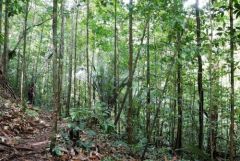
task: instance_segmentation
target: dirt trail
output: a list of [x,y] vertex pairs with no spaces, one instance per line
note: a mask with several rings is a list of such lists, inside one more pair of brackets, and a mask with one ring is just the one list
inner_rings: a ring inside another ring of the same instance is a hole
[[[113,158],[117,161],[137,161],[137,159],[134,159],[127,146],[122,142],[118,142],[118,139],[116,135],[108,135],[104,133],[101,133],[100,127],[96,125],[93,129],[86,127],[86,129],[80,130],[78,136],[76,136],[80,144],[76,146],[73,141],[65,141],[62,134],[58,139],[59,143],[59,147],[61,150],[61,155],[58,157],[54,157],[50,155],[48,145],[49,147],[52,125],[52,114],[53,113],[37,109],[28,109],[24,113],[21,107],[20,109],[17,104],[13,103],[6,103],[8,101],[3,101],[4,103],[0,104],[0,161],[53,161],[57,160],[62,161],[99,161],[105,158]],[[59,126],[58,128],[65,134],[69,134],[68,133],[67,121],[62,120],[58,122]],[[36,114],[30,117],[29,111]]]
[[37,119],[32,118],[29,122],[30,127],[31,130],[27,131],[23,133],[19,133],[17,136],[11,137],[2,130],[0,129],[1,133],[5,133],[5,138],[8,138],[7,143],[1,142],[0,143],[0,161],[45,161],[49,160],[48,146],[50,142],[49,138],[51,130],[51,113],[49,112],[41,111],[39,114],[39,118]]

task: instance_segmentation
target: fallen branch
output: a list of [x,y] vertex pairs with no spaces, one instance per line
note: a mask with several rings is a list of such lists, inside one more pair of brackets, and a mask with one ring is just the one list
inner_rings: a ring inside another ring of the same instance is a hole
[[30,144],[32,145],[30,146],[34,146],[32,147],[37,146],[38,146],[50,143],[50,141],[48,140],[43,141]]
[[31,148],[21,147],[17,147],[16,145],[16,147],[12,145],[2,142],[0,142],[0,145],[2,145],[15,150],[20,150],[33,151],[33,149]]

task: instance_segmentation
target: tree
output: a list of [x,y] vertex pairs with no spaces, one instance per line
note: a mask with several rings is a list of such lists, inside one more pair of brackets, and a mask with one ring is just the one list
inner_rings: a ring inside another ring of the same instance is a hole
[[24,97],[26,90],[26,53],[27,37],[27,25],[28,21],[29,5],[29,0],[27,0],[26,3],[25,10],[24,25],[24,29],[23,34],[24,32],[23,48],[22,64],[21,77],[21,98],[23,104],[24,102]]
[[[66,112],[66,116],[69,116],[70,114],[71,97],[72,87],[72,69],[73,57],[72,59],[73,55],[73,50],[71,50],[73,46],[69,45],[71,46],[69,53],[68,51],[69,55],[69,62],[68,77],[68,93],[67,97]],[[70,40],[69,44],[73,44],[74,40],[73,41],[74,33],[73,35],[74,28],[73,30],[73,26],[72,24],[71,37],[71,42]],[[73,16],[72,18],[72,23],[73,21]]]
[[89,19],[90,13],[89,4],[89,0],[87,0],[87,15],[86,30],[86,52],[87,68],[87,79],[88,95],[88,106],[91,110],[91,89],[90,74],[90,70],[89,55]]
[[53,54],[53,92],[53,102],[54,106],[53,121],[53,127],[52,131],[50,148],[50,152],[53,152],[53,150],[56,145],[56,136],[58,127],[57,126],[59,113],[60,107],[60,94],[59,89],[60,77],[58,73],[59,73],[59,58],[57,44],[57,22],[58,4],[58,0],[53,0],[53,15],[52,28],[52,32]]
[[177,31],[176,45],[177,59],[178,59],[177,64],[177,97],[178,115],[177,134],[176,138],[175,149],[181,149],[182,147],[182,123],[183,117],[182,110],[183,102],[182,80],[182,66],[181,61],[182,63],[181,52],[181,41],[182,33],[181,31]]
[[204,125],[203,114],[204,96],[203,91],[203,84],[202,86],[203,80],[203,72],[202,65],[201,50],[201,30],[200,17],[199,4],[199,0],[196,0],[196,4],[195,8],[196,12],[196,24],[197,24],[196,28],[196,32],[197,38],[196,37],[197,46],[197,50],[198,68],[198,84],[199,102],[199,132],[198,136],[199,146],[198,144],[199,149],[202,149],[203,145],[203,140],[204,136],[203,129]]
[[208,59],[209,63],[209,106],[210,120],[210,124],[209,131],[210,129],[208,143],[208,148],[210,152],[211,156],[211,161],[216,160],[217,148],[217,139],[218,111],[218,104],[219,102],[218,97],[217,93],[218,94],[217,89],[219,85],[218,84],[219,82],[216,69],[214,69],[214,63],[216,63],[216,57],[214,60],[213,49],[214,45],[213,36],[214,27],[213,22],[213,11],[211,10],[211,6],[212,8],[214,2],[212,1],[209,5],[210,17],[209,15],[210,23],[210,46]]
[[[3,15],[2,17],[3,13],[3,10],[2,12],[3,6],[3,1],[0,1],[0,37],[2,38],[3,37],[2,34],[2,19]],[[0,56],[2,53],[2,44],[0,44]]]
[[9,12],[10,0],[6,0],[5,3],[5,18],[4,33],[4,49],[2,57],[2,68],[3,68],[2,70],[4,75],[7,75],[7,69],[8,67],[7,68],[8,60],[8,56],[9,48],[8,50],[9,46],[8,48],[9,44],[9,21],[8,16],[9,18]]
[[127,115],[127,129],[128,139],[128,143],[131,144],[133,143],[133,119],[132,121],[133,113],[133,93],[132,89],[133,73],[133,38],[132,23],[133,17],[132,19],[133,5],[133,1],[131,0],[129,0],[129,43],[128,41],[129,48],[129,52],[128,69],[129,73],[128,84],[128,96],[129,105]]
[[[75,34],[74,38],[75,36],[74,45],[74,73],[76,74],[77,58],[77,48],[78,32],[78,22],[79,10],[77,6],[76,10],[76,14],[75,25]],[[74,76],[74,90],[73,88],[74,94],[74,98],[73,100],[74,104],[74,108],[76,105],[76,97],[77,87],[76,76]]]
[[[61,41],[59,47],[60,47],[59,52],[60,59],[59,66],[59,72],[60,70],[59,74],[60,78],[59,87],[59,92],[62,93],[63,83],[63,60],[64,56],[65,44],[64,38],[65,34],[65,17],[64,13],[65,5],[65,0],[62,0],[61,3],[61,10],[60,8],[61,12]],[[60,112],[58,113],[61,113],[61,108],[60,106]],[[69,116],[69,111],[67,113]],[[61,104],[60,105],[61,107]],[[68,107],[69,109],[69,106]]]
[[235,99],[234,92],[235,94],[234,87],[234,53],[234,34],[233,17],[233,1],[231,0],[229,0],[229,7],[230,13],[229,11],[230,21],[230,81],[231,85],[230,96],[230,130],[229,134],[230,140],[229,144],[230,152],[230,161],[233,161],[234,159],[235,154],[234,149],[234,117],[235,113],[234,111]]
[[146,104],[147,103],[146,109],[147,107],[146,114],[146,130],[147,138],[150,142],[150,132],[149,134],[150,126],[150,120],[151,112],[150,114],[151,110],[150,111],[151,105],[150,106],[151,101],[151,97],[150,82],[150,43],[149,45],[150,41],[150,25],[148,25],[147,34],[147,69],[146,78],[147,82],[146,84],[147,90]]
[[[239,35],[240,28],[234,25],[239,23],[240,5],[234,1],[211,1],[205,4],[198,0],[194,0],[195,5],[189,5],[188,1],[176,0],[171,3],[159,0],[133,0],[129,1],[111,0],[59,1],[55,0],[53,5],[46,1],[14,0],[3,0],[2,5],[2,40],[2,52],[4,47],[3,40],[7,40],[4,22],[7,17],[9,22],[8,29],[9,37],[7,45],[8,52],[1,53],[2,58],[8,57],[7,65],[8,83],[16,85],[17,90],[22,83],[22,100],[25,100],[24,89],[28,81],[34,80],[36,87],[36,102],[38,106],[46,108],[53,112],[53,124],[51,149],[58,150],[54,136],[60,129],[58,119],[62,114],[60,107],[62,103],[70,124],[88,132],[90,128],[89,123],[97,124],[92,130],[112,136],[113,131],[118,138],[129,143],[129,147],[138,156],[142,155],[142,160],[146,159],[159,160],[158,151],[169,160],[173,160],[170,155],[164,153],[166,148],[184,160],[200,159],[205,160],[215,160],[220,157],[229,160],[236,160],[239,153],[239,130],[235,127],[239,126],[239,104],[240,90],[235,83],[238,79],[239,71],[236,52],[239,48]],[[81,119],[81,125],[77,120],[75,126],[71,121]],[[78,73],[78,64],[87,68],[80,68]],[[82,125],[87,125],[88,131]],[[3,13],[8,9],[8,14]],[[0,90],[0,95],[4,92]]]
[[114,3],[114,66],[113,64],[114,68],[114,89],[113,94],[114,98],[113,102],[114,106],[115,120],[117,116],[117,101],[118,89],[117,68],[118,61],[117,58],[117,0],[115,0]]

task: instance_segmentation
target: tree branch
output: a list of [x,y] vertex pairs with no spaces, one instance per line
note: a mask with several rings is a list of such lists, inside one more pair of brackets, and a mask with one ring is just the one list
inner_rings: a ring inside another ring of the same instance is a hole
[[23,36],[25,33],[26,32],[31,29],[35,27],[41,26],[42,25],[47,22],[51,20],[53,18],[49,18],[45,20],[44,20],[41,22],[37,24],[35,24],[27,28],[25,32],[24,30],[23,32],[19,38],[18,42],[17,43],[13,49],[14,50],[9,51],[12,52],[16,50],[20,44],[23,38]]

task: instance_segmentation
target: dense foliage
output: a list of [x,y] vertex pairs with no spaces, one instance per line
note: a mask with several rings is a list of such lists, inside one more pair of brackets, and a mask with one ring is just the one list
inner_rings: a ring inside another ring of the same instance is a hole
[[118,136],[119,140],[126,141],[139,158],[143,158],[155,160],[161,155],[175,155],[190,160],[195,159],[216,160],[216,158],[225,158],[233,161],[240,156],[240,130],[239,73],[239,55],[240,29],[239,25],[240,5],[239,0],[210,0],[202,5],[201,0],[196,0],[192,5],[188,5],[191,1],[177,0],[138,0],[134,1],[110,0],[55,0],[54,7],[49,0],[6,0],[0,3],[0,36],[3,72],[23,101],[27,100],[27,92],[31,83],[35,83],[36,89],[35,104],[41,108],[54,111],[62,117],[67,117],[72,127],[80,127],[82,123],[91,124],[99,124],[101,129],[106,133]]

